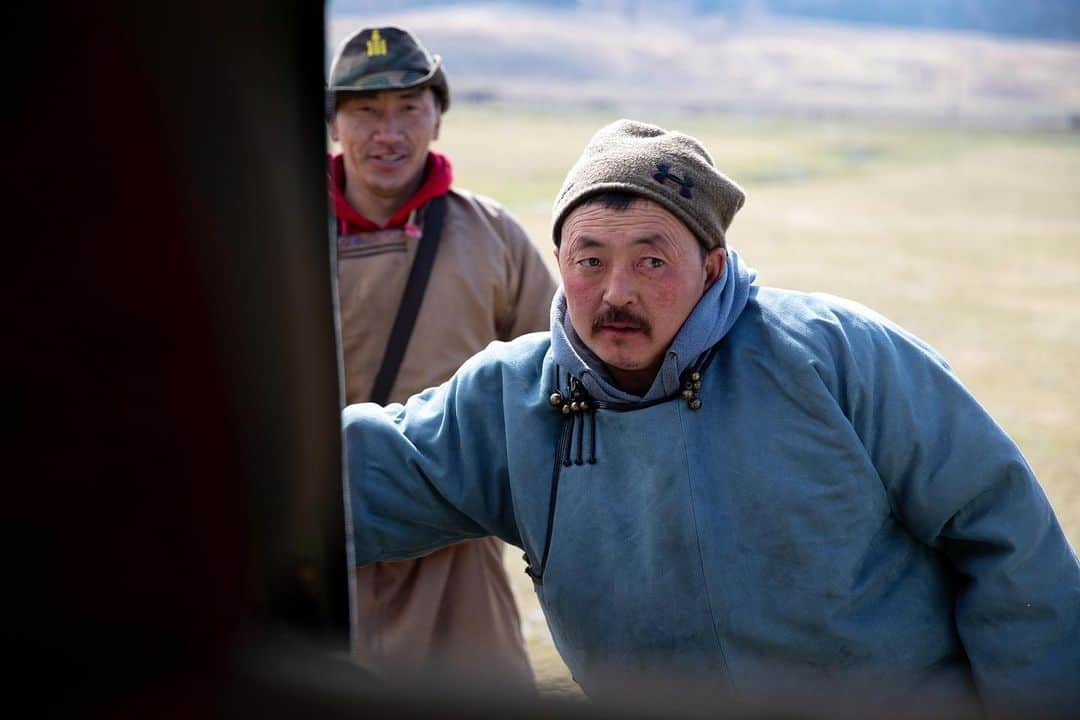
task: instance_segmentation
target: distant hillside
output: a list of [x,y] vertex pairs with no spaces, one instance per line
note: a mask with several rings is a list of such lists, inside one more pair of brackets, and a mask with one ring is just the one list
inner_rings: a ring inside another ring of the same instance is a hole
[[[502,5],[544,7],[555,9],[602,9],[631,16],[650,9],[697,15],[722,15],[732,19],[768,15],[905,28],[968,31],[1001,35],[1066,40],[1080,40],[1080,3],[1075,0],[877,0],[873,2],[861,0],[503,0]],[[427,7],[440,7],[478,3],[467,0],[333,0],[332,9],[335,15],[398,12]]]
[[891,121],[1005,127],[1080,128],[1080,43],[994,37],[977,34],[850,25],[763,16],[735,20],[719,14],[676,13],[677,2],[655,2],[632,14],[600,8],[554,10],[538,6],[454,5],[337,17],[331,24],[331,48],[360,24],[397,23],[412,29],[430,49],[442,55],[454,95],[458,100],[503,101],[550,108],[586,106],[620,112],[717,112],[754,115],[879,119]]

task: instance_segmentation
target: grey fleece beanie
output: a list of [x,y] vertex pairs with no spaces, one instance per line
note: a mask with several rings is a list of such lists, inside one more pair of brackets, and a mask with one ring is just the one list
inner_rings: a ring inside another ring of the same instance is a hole
[[593,136],[581,156],[569,172],[554,204],[553,215],[554,243],[559,244],[562,224],[571,210],[591,196],[606,192],[624,192],[655,201],[673,214],[691,230],[706,250],[726,246],[725,234],[736,212],[744,204],[745,196],[740,187],[717,170],[711,156],[696,139],[682,133],[667,131],[654,125],[623,119],[602,128]]

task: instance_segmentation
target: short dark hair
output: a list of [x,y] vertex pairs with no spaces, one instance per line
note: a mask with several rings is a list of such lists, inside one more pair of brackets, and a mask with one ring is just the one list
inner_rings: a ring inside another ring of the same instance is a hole
[[[343,103],[354,98],[371,98],[382,92],[392,92],[398,90],[397,88],[389,88],[385,90],[326,90],[325,101],[325,112],[326,122],[330,123],[335,117],[338,110]],[[444,112],[448,105],[448,98],[445,85],[433,84],[423,85],[418,88],[406,88],[410,89],[416,89],[431,88],[440,114]]]
[[612,190],[598,193],[587,198],[580,204],[596,204],[606,209],[618,211],[624,211],[632,204],[642,198],[632,193]]
[[[619,190],[609,190],[590,195],[579,202],[575,208],[594,204],[606,209],[623,212],[635,202],[648,199],[633,193]],[[562,219],[554,229],[554,237],[558,239],[556,246],[558,247],[561,242]],[[703,262],[709,253],[699,240],[698,245]],[[563,215],[563,219],[569,216],[569,211]]]

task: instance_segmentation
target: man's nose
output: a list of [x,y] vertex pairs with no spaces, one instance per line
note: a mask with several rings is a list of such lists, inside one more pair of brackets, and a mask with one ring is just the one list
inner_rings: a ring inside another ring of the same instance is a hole
[[624,306],[631,303],[635,299],[636,293],[631,272],[625,269],[617,267],[611,270],[608,274],[603,300],[607,304],[614,307]]
[[392,113],[380,113],[376,119],[374,135],[376,139],[396,139],[400,137],[400,124]]

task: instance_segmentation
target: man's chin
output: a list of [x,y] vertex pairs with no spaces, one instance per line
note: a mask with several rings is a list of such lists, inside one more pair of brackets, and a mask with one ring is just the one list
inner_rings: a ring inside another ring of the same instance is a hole
[[369,191],[376,196],[386,198],[395,198],[401,194],[407,187],[407,183],[398,178],[396,174],[390,173],[380,173],[379,175],[369,180],[368,185]]
[[639,372],[648,369],[651,363],[647,359],[615,353],[597,353],[597,357],[610,369],[622,372],[629,373]]
[[412,181],[421,170],[412,171],[407,167],[402,167],[389,170],[377,170],[370,167],[365,175],[366,184],[370,192],[378,196],[391,197],[396,197],[410,188]]

